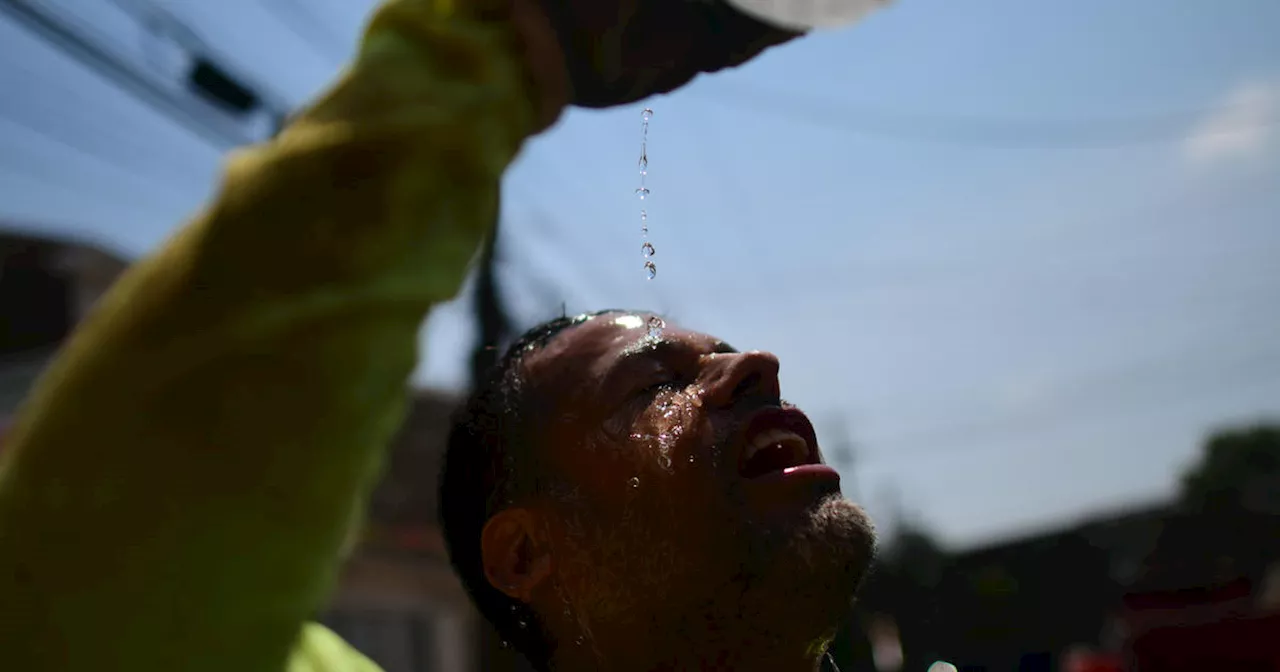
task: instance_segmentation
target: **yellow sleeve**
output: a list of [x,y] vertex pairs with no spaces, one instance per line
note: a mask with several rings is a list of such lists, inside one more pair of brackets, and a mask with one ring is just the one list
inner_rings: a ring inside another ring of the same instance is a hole
[[377,665],[322,625],[312,623],[304,626],[297,644],[289,658],[287,666],[283,668],[284,672],[382,672]]
[[346,527],[359,516],[385,447],[402,418],[407,380],[415,364],[418,327],[431,306],[454,295],[496,209],[499,177],[535,125],[533,93],[510,26],[453,15],[449,0],[392,0],[375,15],[354,66],[277,140],[233,156],[216,200],[158,252],[129,271],[67,344],[20,412],[0,468],[0,670],[280,672],[304,622],[321,605],[332,583]]

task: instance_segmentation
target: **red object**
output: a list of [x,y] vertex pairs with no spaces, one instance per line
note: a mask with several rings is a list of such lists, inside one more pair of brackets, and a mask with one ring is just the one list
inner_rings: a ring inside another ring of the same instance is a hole
[[1137,672],[1280,672],[1280,612],[1260,613],[1257,609],[1250,582],[1242,579],[1214,586],[1125,596],[1126,620],[1133,635],[1128,646]]
[[1140,672],[1201,672],[1207,670],[1218,672],[1280,672],[1280,613],[1231,619],[1205,624],[1156,628],[1135,638],[1131,647]]
[[1123,672],[1123,663],[1117,656],[1099,653],[1082,653],[1070,656],[1064,663],[1063,672]]

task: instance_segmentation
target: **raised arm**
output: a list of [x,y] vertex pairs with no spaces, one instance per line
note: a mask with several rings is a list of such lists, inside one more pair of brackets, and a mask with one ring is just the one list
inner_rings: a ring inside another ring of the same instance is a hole
[[302,623],[320,605],[333,578],[339,547],[377,473],[382,452],[403,414],[406,383],[415,363],[419,325],[432,305],[453,296],[495,212],[499,177],[526,138],[557,114],[555,68],[530,67],[528,36],[502,11],[480,18],[479,1],[392,0],[374,17],[354,66],[276,140],[232,157],[216,200],[157,253],[128,272],[61,352],[19,415],[0,467],[0,670],[281,670]]

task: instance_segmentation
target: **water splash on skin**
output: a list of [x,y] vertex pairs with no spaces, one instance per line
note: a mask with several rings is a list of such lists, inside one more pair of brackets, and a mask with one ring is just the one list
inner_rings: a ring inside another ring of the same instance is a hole
[[[661,339],[666,325],[663,319],[655,315],[650,317],[647,324],[648,329],[647,338],[657,340]],[[650,280],[656,272],[656,267],[651,269]]]
[[654,405],[654,420],[657,434],[644,436],[649,440],[657,440],[657,463],[663,471],[671,472],[674,463],[677,449],[686,430],[699,420],[699,415],[696,411],[702,403],[698,393],[700,389],[694,385],[682,390],[665,392]]
[[696,409],[702,408],[704,402],[705,390],[699,386],[696,386],[691,389],[689,396],[691,405]]
[[668,433],[663,433],[658,435],[659,464],[664,471],[670,471],[672,464],[671,452],[672,436]]

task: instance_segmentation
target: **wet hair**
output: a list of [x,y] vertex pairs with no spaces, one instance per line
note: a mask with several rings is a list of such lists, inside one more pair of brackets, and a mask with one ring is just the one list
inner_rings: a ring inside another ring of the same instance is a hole
[[480,535],[489,518],[509,505],[545,489],[550,475],[540,471],[536,452],[549,408],[540,406],[522,376],[524,357],[545,346],[564,331],[595,316],[626,311],[606,310],[572,317],[562,316],[543,323],[522,334],[478,383],[453,418],[440,471],[438,516],[451,563],[477,609],[495,628],[502,639],[525,655],[538,668],[545,669],[551,653],[551,643],[530,607],[491,586],[484,571]]

